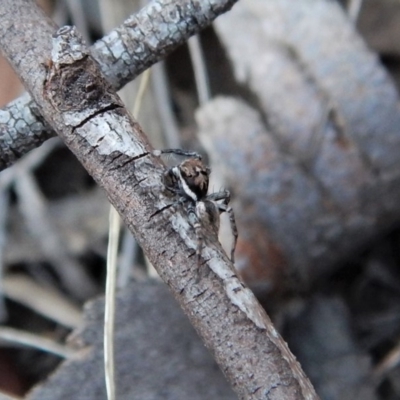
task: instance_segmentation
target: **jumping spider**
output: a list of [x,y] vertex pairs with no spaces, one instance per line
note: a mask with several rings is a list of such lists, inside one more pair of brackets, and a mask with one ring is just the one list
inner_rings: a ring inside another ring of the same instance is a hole
[[190,157],[179,164],[168,169],[164,174],[164,181],[167,189],[180,196],[179,200],[173,204],[188,204],[187,209],[189,221],[195,232],[197,240],[197,245],[196,254],[199,262],[203,246],[204,236],[202,228],[212,228],[215,233],[218,234],[220,223],[220,214],[226,212],[229,216],[230,225],[233,237],[230,259],[234,264],[234,255],[238,234],[234,214],[232,209],[229,205],[230,199],[230,191],[224,190],[208,194],[209,178],[211,170],[203,164],[199,154],[178,149],[168,149],[166,150],[156,151],[154,155],[167,154],[174,154],[187,157]]

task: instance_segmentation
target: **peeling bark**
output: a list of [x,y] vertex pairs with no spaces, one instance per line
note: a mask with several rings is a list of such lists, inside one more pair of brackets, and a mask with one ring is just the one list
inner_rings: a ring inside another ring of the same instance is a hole
[[[155,157],[145,135],[136,121],[127,113],[113,89],[107,82],[84,46],[76,30],[69,27],[63,27],[52,37],[55,27],[34,4],[21,0],[3,0],[0,6],[0,46],[35,101],[39,106],[40,112],[94,178],[106,191],[110,201],[118,211],[163,279],[167,284],[207,346],[211,350],[224,373],[241,399],[317,399],[314,389],[254,296],[237,278],[232,265],[219,243],[208,241],[202,252],[204,267],[199,270],[195,254],[196,240],[185,213],[181,208],[174,210],[166,208],[174,200],[161,183],[164,167],[159,158]],[[166,211],[155,213],[164,206]]]
[[[103,73],[116,90],[120,89],[126,84],[152,65],[164,58],[174,49],[185,42],[191,36],[208,26],[219,15],[230,9],[237,0],[202,1],[192,0],[159,0],[152,2],[137,13],[129,17],[123,24],[95,43],[90,50],[92,55],[99,65]],[[54,131],[44,122],[30,96],[26,94],[4,108],[0,110],[0,170],[11,165],[29,151],[38,146],[50,137],[55,135]]]

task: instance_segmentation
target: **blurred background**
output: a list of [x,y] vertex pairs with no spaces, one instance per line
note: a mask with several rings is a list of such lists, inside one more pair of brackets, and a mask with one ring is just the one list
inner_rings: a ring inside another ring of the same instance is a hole
[[[212,170],[211,188],[216,191],[223,187],[230,189],[239,232],[235,266],[244,280],[255,292],[315,386],[322,399],[400,399],[400,112],[398,90],[400,82],[400,2],[396,0],[240,0],[229,13],[218,18],[215,23],[151,68],[149,81],[138,119],[155,148],[182,148],[202,153]],[[58,138],[52,138],[0,174],[0,399],[105,399],[102,357],[102,321],[109,206],[106,196]],[[118,391],[121,399],[235,399],[231,390],[129,232],[123,228],[119,259],[116,347]],[[148,3],[134,0],[41,0],[39,5],[60,25],[75,24],[89,44],[94,43]],[[0,58],[0,102],[2,107],[23,93],[23,88],[4,59]],[[141,77],[122,88],[120,96],[132,111]],[[231,241],[228,221],[223,218],[219,238],[227,250]]]

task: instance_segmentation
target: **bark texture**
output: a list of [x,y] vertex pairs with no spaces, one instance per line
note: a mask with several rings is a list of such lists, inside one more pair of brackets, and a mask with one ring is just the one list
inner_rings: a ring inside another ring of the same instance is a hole
[[[66,26],[56,31],[55,27],[32,2],[21,0],[4,0],[0,7],[0,47],[19,75],[45,118],[98,183],[106,190],[110,201],[118,211],[139,242],[146,254],[186,313],[241,399],[316,399],[317,395],[295,359],[250,290],[239,281],[229,260],[218,243],[208,242],[202,252],[204,268],[199,269],[195,255],[196,238],[183,209],[173,210],[167,206],[175,200],[165,190],[162,180],[164,165],[154,156],[145,136],[140,127],[125,110],[110,84],[102,75],[96,62],[92,59],[75,29]],[[218,3],[209,3],[212,8]]]
[[[181,0],[158,0],[152,2],[137,13],[128,18],[123,24],[95,43],[90,49],[93,56],[99,64],[103,73],[116,90],[120,89],[126,84],[152,65],[159,61],[177,47],[185,43],[188,38],[207,26],[219,15],[230,9],[237,0],[205,1]],[[30,150],[37,147],[55,133],[43,120],[29,95],[25,95],[0,110],[0,170],[11,165]]]

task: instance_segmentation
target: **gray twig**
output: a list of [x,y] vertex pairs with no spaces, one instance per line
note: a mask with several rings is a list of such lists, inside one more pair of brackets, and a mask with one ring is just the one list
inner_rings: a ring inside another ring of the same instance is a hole
[[361,10],[363,2],[363,0],[349,0],[347,5],[348,13],[349,17],[354,24],[358,23],[357,22],[357,20]]
[[50,339],[34,334],[20,330],[15,329],[3,326],[0,326],[0,340],[2,343],[6,342],[19,346],[26,346],[36,348],[56,355],[63,358],[68,358],[74,355],[75,351],[67,346],[60,344]]
[[157,107],[164,132],[165,140],[165,148],[177,148],[181,147],[180,144],[179,128],[173,111],[169,88],[164,63],[160,62],[152,67],[152,73],[151,75],[155,101]]
[[198,95],[199,103],[201,105],[205,104],[211,97],[210,89],[208,80],[208,76],[199,36],[192,36],[188,41],[188,45],[194,73],[197,91]]

